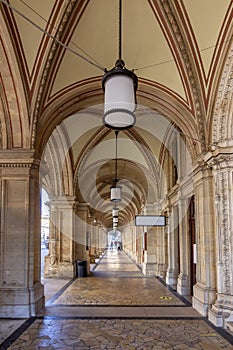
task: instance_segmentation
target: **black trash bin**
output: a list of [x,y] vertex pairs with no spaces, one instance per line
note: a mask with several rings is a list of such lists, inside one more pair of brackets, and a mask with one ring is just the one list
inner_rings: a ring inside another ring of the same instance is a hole
[[87,277],[87,261],[83,260],[85,261],[82,261],[80,260],[76,262],[76,276],[79,277]]

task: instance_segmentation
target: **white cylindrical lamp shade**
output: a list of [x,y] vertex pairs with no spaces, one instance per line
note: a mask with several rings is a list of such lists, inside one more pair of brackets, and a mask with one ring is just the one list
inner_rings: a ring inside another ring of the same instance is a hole
[[116,202],[120,202],[121,200],[121,187],[119,186],[112,186],[111,189],[111,201]]
[[127,69],[122,69],[116,68],[106,73],[103,79],[103,88],[105,93],[104,112],[104,125],[110,128],[117,130],[123,130],[132,127],[135,123],[135,117],[134,113],[136,108],[135,95],[136,88],[137,84],[137,78],[135,74]]
[[119,213],[119,208],[116,207],[112,209],[112,217],[115,218],[113,217],[118,217]]

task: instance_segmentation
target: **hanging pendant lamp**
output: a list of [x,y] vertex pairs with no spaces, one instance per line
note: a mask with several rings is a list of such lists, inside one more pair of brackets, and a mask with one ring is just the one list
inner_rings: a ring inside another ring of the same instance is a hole
[[115,64],[115,67],[105,73],[102,80],[102,87],[105,95],[104,106],[104,112],[103,121],[105,126],[115,130],[124,130],[132,127],[135,123],[136,119],[134,114],[136,107],[136,92],[138,83],[138,79],[134,72],[129,70],[125,68],[125,62],[121,59],[122,47],[122,0],[119,0],[119,57]]
[[120,202],[121,200],[121,186],[117,185],[118,180],[117,177],[117,142],[118,132],[120,131],[115,131],[116,141],[116,146],[115,163],[115,177],[113,181],[114,184],[112,185],[110,190],[111,192],[111,201],[116,202]]
[[112,216],[113,218],[117,218],[119,214],[119,208],[115,207],[112,209]]

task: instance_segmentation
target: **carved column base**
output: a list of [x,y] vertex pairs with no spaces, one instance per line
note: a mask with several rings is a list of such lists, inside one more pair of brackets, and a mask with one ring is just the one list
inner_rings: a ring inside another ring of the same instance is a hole
[[44,278],[57,278],[58,276],[58,265],[56,264],[51,264],[51,259],[49,255],[47,256],[45,256],[44,269]]
[[76,273],[76,269],[75,264],[74,264],[67,262],[68,263],[65,262],[52,265],[51,262],[50,256],[46,256],[45,259],[44,274],[44,278],[72,278],[74,277]]
[[175,290],[177,289],[177,271],[173,270],[169,270],[168,272],[167,270],[166,277],[166,284],[168,285]]
[[186,296],[191,295],[190,279],[188,275],[183,274],[179,274],[177,282],[177,292],[181,295]]
[[74,277],[76,273],[76,269],[75,264],[67,263],[60,263],[58,266],[57,272],[58,278],[72,278]]
[[208,311],[215,300],[216,298],[216,290],[209,290],[211,289],[205,287],[205,285],[200,282],[198,282],[194,287],[193,291],[194,295],[192,299],[192,304],[194,309],[196,309],[199,313],[205,317],[209,316],[208,315]]
[[44,286],[39,282],[29,289],[16,288],[14,289],[10,288],[2,289],[0,291],[0,298],[1,302],[0,309],[0,318],[28,318],[37,315],[44,307]]
[[166,275],[167,268],[166,264],[160,263],[158,263],[156,267],[156,276],[158,276],[162,278],[163,279],[165,279]]
[[209,311],[208,313],[208,317],[209,321],[213,323],[216,327],[222,327],[227,328],[227,322],[233,322],[233,296],[225,295],[220,295],[219,294],[218,299]]
[[156,263],[143,263],[142,266],[142,271],[144,275],[149,276],[155,276],[156,274]]

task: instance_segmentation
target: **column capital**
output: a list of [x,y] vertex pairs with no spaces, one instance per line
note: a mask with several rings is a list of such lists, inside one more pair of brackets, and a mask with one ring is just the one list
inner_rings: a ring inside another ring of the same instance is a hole
[[75,197],[73,196],[53,196],[48,202],[49,207],[51,208],[55,208],[64,209],[69,208],[75,205]]
[[232,146],[228,146],[224,147],[216,146],[217,147],[213,147],[213,149],[204,156],[204,159],[207,164],[215,170],[219,170],[223,168],[233,167],[233,159]]
[[18,151],[12,150],[0,150],[0,168],[24,168],[39,167],[40,161],[40,157],[36,154],[35,150],[16,150]]

